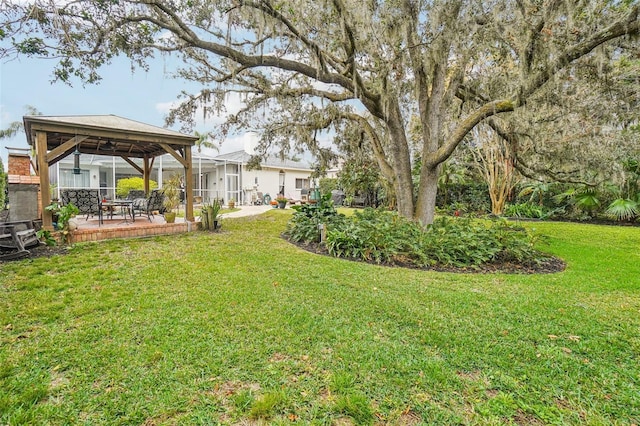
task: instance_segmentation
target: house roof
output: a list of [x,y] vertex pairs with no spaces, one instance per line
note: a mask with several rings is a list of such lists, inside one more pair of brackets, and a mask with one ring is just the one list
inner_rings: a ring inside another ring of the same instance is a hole
[[[308,163],[304,161],[299,161],[288,159],[282,160],[279,156],[268,156],[262,159],[260,163],[262,167],[266,167],[284,169],[293,169],[309,171],[313,170],[313,167]],[[242,164],[247,164],[253,156],[243,150],[237,151],[220,155],[215,157],[216,160],[223,160],[241,163]]]
[[81,153],[103,155],[144,158],[154,157],[168,152],[165,146],[177,152],[185,147],[194,145],[197,137],[183,134],[179,132],[143,123],[114,115],[80,115],[76,116],[24,116],[23,121],[28,143],[32,146],[36,146],[36,131],[46,132],[48,152],[64,145],[62,157],[66,156],[77,148]]

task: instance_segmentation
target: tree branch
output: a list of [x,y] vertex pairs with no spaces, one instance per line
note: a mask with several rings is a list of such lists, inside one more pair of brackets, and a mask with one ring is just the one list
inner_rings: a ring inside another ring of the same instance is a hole
[[371,141],[374,154],[382,173],[389,182],[393,182],[396,180],[394,170],[393,168],[387,160],[387,156],[385,153],[384,148],[380,140],[378,135],[367,119],[357,114],[349,113],[343,113],[342,116],[360,124],[369,137]]
[[638,17],[640,6],[636,5],[631,8],[630,13],[623,19],[612,24],[603,30],[592,35],[586,40],[572,46],[567,49],[554,61],[550,61],[550,63],[530,79],[528,85],[522,85],[518,98],[518,103],[522,104],[526,103],[527,98],[534,93],[554,76],[559,71],[567,65],[581,57],[586,55],[592,51],[597,47],[609,41],[622,36],[638,34],[640,31],[640,21],[638,21]]
[[471,130],[479,123],[486,118],[504,112],[509,112],[514,110],[515,106],[514,102],[510,100],[497,100],[485,104],[463,119],[454,131],[440,148],[432,154],[427,155],[425,162],[429,167],[434,167],[443,162],[450,156],[458,145]]

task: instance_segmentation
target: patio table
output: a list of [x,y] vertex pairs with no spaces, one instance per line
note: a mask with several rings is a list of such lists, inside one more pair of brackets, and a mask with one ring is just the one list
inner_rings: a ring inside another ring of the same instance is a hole
[[109,215],[109,219],[113,219],[114,210],[119,207],[121,212],[124,217],[124,223],[128,223],[128,216],[130,216],[133,222],[135,222],[135,218],[133,210],[133,200],[102,200],[102,206],[107,208],[107,212]]

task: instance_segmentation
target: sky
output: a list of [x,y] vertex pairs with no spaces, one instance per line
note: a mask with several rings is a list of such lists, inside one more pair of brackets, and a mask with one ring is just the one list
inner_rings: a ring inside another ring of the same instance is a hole
[[[0,60],[0,129],[6,129],[13,121],[22,121],[22,116],[26,114],[26,105],[33,106],[44,115],[95,115],[112,114],[160,127],[165,127],[165,118],[172,104],[176,102],[181,91],[195,92],[198,88],[196,84],[172,78],[170,72],[175,68],[171,58],[158,58],[153,60],[148,72],[137,69],[132,72],[129,60],[125,58],[117,58],[112,64],[101,70],[102,81],[96,85],[83,85],[78,81],[71,87],[63,83],[52,83],[52,71],[56,64],[55,60],[43,59],[19,58],[10,60]],[[243,149],[246,140],[255,139],[255,135],[249,133],[231,137],[222,143],[219,153],[226,153]],[[6,147],[28,148],[24,133],[19,133],[16,137],[0,140],[0,155],[6,167],[8,151]],[[205,122],[200,117],[195,130],[202,132],[210,130],[222,122],[224,118],[212,118]],[[240,105],[238,99],[229,99],[227,107],[229,112],[236,112]],[[202,149],[204,154],[216,155],[218,151]],[[179,122],[172,129],[180,131]]]

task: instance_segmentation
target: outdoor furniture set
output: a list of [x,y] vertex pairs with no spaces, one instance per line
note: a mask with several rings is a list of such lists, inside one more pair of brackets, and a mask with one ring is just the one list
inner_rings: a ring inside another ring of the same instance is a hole
[[[109,200],[100,197],[99,189],[69,189],[61,192],[61,201],[63,206],[72,203],[78,208],[80,215],[84,215],[86,220],[91,216],[98,216],[99,224],[103,224],[105,213],[111,220],[118,207],[126,222],[129,216],[135,223],[135,216],[146,214],[149,222],[156,213],[164,213],[164,196],[160,190],[152,190],[148,197],[144,197],[144,191],[131,191],[126,199],[120,200]],[[36,224],[33,220],[13,221],[7,221],[5,216],[0,221],[0,260],[9,260],[18,259],[30,255],[29,249],[40,244]]]
[[160,190],[152,190],[147,198],[144,195],[144,191],[132,190],[125,199],[121,199],[109,200],[100,196],[98,189],[69,189],[61,192],[61,197],[62,205],[66,205],[72,203],[79,209],[80,215],[84,215],[86,220],[91,216],[98,216],[99,224],[103,224],[105,216],[112,220],[114,215],[119,209],[128,224],[128,216],[134,223],[136,214],[140,216],[145,214],[150,222],[157,211],[160,214],[164,212],[164,196]]

